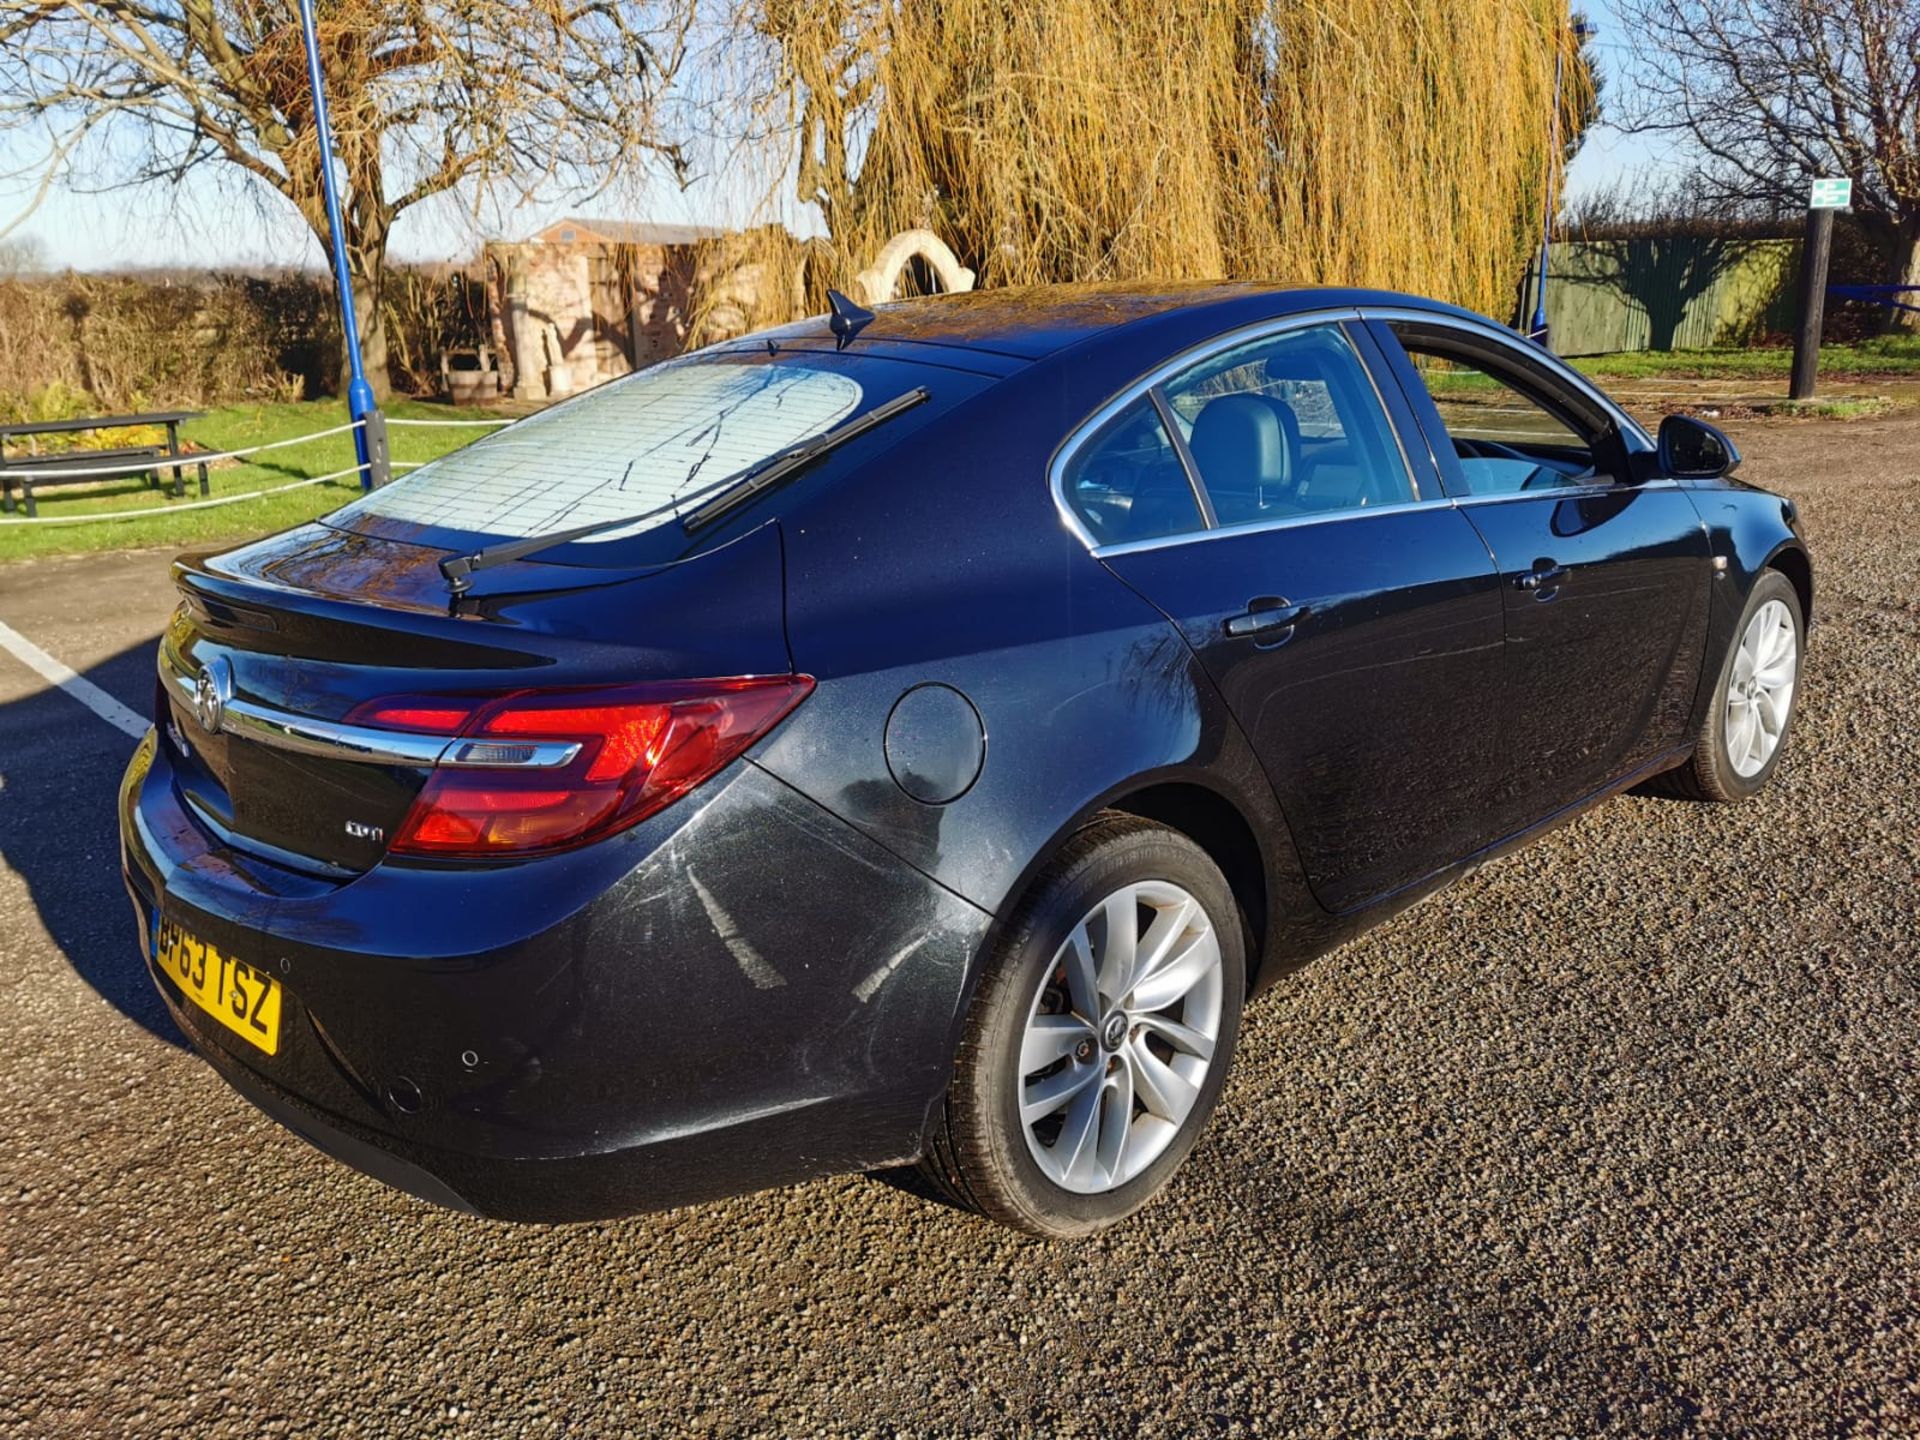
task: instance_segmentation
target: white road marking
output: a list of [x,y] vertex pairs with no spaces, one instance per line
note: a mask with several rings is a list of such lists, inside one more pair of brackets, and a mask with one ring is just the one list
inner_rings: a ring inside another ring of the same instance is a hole
[[42,677],[94,712],[97,716],[137,740],[143,737],[150,726],[149,721],[128,707],[5,624],[0,621],[0,646]]

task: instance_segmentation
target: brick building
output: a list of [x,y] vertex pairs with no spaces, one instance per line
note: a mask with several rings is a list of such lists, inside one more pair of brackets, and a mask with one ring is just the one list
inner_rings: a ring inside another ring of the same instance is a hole
[[[501,358],[498,383],[519,399],[541,400],[570,394],[680,353],[690,344],[729,338],[802,313],[807,245],[777,228],[747,231],[570,217],[549,226],[525,242],[490,242],[484,252],[493,349]],[[854,299],[874,305],[895,298],[911,267],[914,293],[969,291],[976,278],[936,234],[915,228],[891,237],[867,267],[845,282]],[[490,393],[493,372],[482,370],[478,392]]]
[[[760,286],[758,267],[742,263],[743,234],[704,227],[571,217],[554,223],[524,242],[492,242],[485,247],[491,329],[501,361],[501,382],[516,398],[541,399],[566,395],[682,352],[692,328],[697,290],[708,310],[704,338],[743,332]],[[737,292],[743,312],[736,326],[713,305],[729,291]]]

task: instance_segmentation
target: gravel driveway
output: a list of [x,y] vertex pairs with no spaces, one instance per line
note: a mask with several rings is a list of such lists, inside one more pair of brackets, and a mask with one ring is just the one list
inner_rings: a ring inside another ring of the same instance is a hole
[[[1119,1231],[1075,1249],[1030,1244],[871,1180],[845,1179],[680,1212],[575,1228],[512,1228],[435,1211],[337,1167],[257,1115],[187,1054],[145,988],[115,870],[111,790],[131,742],[4,655],[0,669],[0,1436],[1065,1433],[1070,1434],[1914,1434],[1920,1431],[1920,1075],[1920,419],[1755,424],[1736,431],[1752,477],[1801,501],[1814,544],[1820,596],[1797,733],[1773,790],[1743,808],[1623,797],[1324,960],[1255,1007],[1214,1126],[1167,1197]],[[167,606],[163,557],[148,552],[0,569],[0,618],[134,708],[149,709],[151,642]]]

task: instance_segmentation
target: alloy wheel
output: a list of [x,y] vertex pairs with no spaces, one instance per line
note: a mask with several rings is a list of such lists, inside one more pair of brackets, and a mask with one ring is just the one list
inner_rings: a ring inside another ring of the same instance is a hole
[[1219,939],[1204,907],[1184,889],[1167,881],[1142,881],[1121,887],[1088,912],[1060,945],[1030,1004],[1018,1070],[1020,1119],[1030,1154],[1051,1181],[1074,1193],[1097,1194],[1117,1188],[1140,1174],[1172,1144],[1197,1102],[1217,1048],[1225,990]]
[[1778,599],[1766,602],[1752,616],[1740,640],[1728,685],[1724,727],[1727,754],[1736,773],[1746,780],[1761,772],[1777,750],[1789,717],[1797,677],[1798,641],[1794,620],[1787,606]]

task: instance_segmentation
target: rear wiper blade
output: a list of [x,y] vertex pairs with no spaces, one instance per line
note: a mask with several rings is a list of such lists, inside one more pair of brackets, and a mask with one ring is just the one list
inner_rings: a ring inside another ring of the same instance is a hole
[[457,598],[470,588],[474,573],[516,560],[599,533],[634,526],[668,513],[677,513],[688,500],[715,493],[738,482],[738,476],[728,476],[649,511],[590,523],[561,531],[548,532],[490,546],[473,553],[447,556],[440,561],[438,566],[453,596]]
[[927,388],[916,387],[833,430],[781,452],[741,476],[722,493],[682,519],[682,527],[689,535],[721,518],[789,478],[818,459],[899,414],[930,399]]
[[839,428],[775,454],[745,471],[731,474],[647,512],[594,522],[565,530],[541,534],[442,559],[438,565],[452,596],[459,597],[471,587],[473,574],[599,533],[631,527],[667,514],[680,512],[688,502],[714,496],[706,505],[683,518],[683,527],[690,533],[731,511],[739,504],[787,478],[825,454],[888,419],[928,399],[930,393],[922,386],[879,406]]

